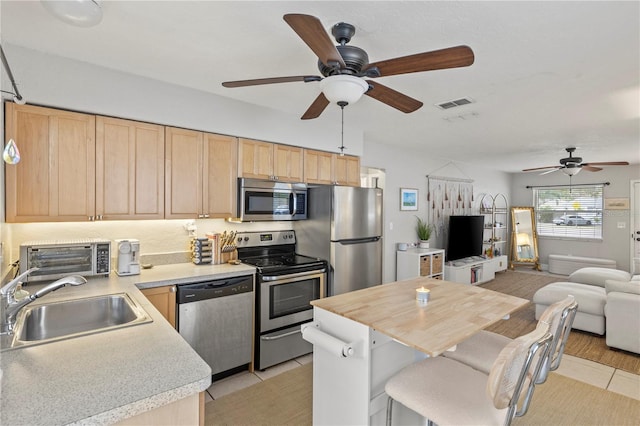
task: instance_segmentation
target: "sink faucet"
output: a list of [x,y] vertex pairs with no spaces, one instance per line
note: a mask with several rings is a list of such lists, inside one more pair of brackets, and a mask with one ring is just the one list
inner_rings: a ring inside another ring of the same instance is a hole
[[24,307],[38,298],[67,285],[77,286],[88,282],[85,278],[79,275],[71,275],[55,281],[34,293],[16,301],[15,292],[17,287],[21,280],[40,268],[32,268],[19,275],[0,289],[0,293],[2,312],[2,320],[0,334],[12,333],[18,312]]

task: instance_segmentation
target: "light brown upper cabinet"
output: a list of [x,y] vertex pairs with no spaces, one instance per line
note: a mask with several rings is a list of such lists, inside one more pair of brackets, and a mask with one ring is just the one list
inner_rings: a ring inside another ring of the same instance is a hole
[[6,117],[5,130],[5,140],[14,139],[21,154],[21,161],[15,165],[5,165],[6,187],[6,222],[81,221],[93,220],[95,213],[95,116],[84,114],[27,105],[18,105],[7,102],[5,106]]
[[304,182],[308,183],[323,184],[334,184],[333,173],[333,153],[306,149],[304,151]]
[[223,218],[236,216],[237,158],[237,138],[176,128],[166,127],[165,158],[165,218]]
[[301,182],[303,179],[303,148],[260,141],[245,139],[240,139],[238,151],[239,165],[238,176],[242,177],[292,182]]
[[344,157],[338,154],[327,152],[304,149],[304,182],[308,183],[341,185],[348,186],[360,186],[360,161],[359,157],[345,155]]
[[164,127],[152,124],[97,116],[96,121],[96,216],[100,219],[108,220],[119,219],[164,219]]
[[334,154],[334,181],[336,185],[356,186],[360,186],[360,158],[353,156]]

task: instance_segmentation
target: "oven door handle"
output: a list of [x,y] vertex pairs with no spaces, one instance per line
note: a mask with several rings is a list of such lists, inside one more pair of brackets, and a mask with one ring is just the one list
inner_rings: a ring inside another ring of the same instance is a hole
[[261,336],[261,340],[270,341],[277,340],[283,338],[300,333],[301,333],[301,329],[297,329],[297,330],[292,331],[282,334],[274,336]]
[[277,281],[282,280],[299,277],[306,276],[310,276],[323,273],[327,270],[323,268],[323,269],[292,274],[275,276],[261,276],[262,281],[267,282]]

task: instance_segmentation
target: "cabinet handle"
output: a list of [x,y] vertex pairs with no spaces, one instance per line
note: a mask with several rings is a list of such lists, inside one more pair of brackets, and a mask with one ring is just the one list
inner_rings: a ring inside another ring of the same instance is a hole
[[204,218],[208,218],[211,216],[208,214],[204,214],[203,216]]
[[174,293],[178,290],[177,289],[175,285],[173,286],[171,286],[169,291],[172,293]]
[[89,216],[89,221],[94,221],[94,216]]

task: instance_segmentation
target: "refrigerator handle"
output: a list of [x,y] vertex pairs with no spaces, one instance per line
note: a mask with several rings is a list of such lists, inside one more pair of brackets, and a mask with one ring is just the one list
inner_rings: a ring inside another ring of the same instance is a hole
[[376,242],[378,241],[382,238],[378,236],[375,237],[365,238],[350,239],[346,239],[335,241],[337,242],[344,245],[360,244],[367,243]]

